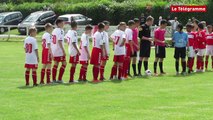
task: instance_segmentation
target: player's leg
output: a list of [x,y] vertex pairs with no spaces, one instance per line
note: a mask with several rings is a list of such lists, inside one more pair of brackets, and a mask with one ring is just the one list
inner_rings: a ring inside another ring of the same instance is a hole
[[44,84],[44,80],[45,74],[46,70],[45,72],[47,65],[48,64],[43,64],[42,67],[41,71],[41,75],[40,84]]
[[161,73],[159,74],[167,74],[164,72],[163,65],[164,58],[160,58],[159,61],[159,65],[160,71]]
[[211,56],[212,64],[212,70],[213,68],[213,55]]
[[157,76],[158,76],[157,69],[157,64],[159,60],[159,58],[157,56],[154,61],[154,75]]
[[150,58],[146,57],[144,59],[144,63],[143,61],[144,65],[144,69],[145,71],[148,70],[148,59]]
[[37,69],[35,68],[33,68],[32,71],[33,84],[33,86],[37,86],[38,85],[37,82]]
[[66,67],[67,63],[66,61],[62,61],[62,64],[60,68],[58,79],[58,83],[63,83],[63,82],[62,78]]
[[176,75],[179,75],[179,58],[176,58],[175,61],[175,63]]
[[138,52],[135,52],[133,57],[132,58],[131,62],[132,60],[132,67],[134,75],[134,76],[138,76],[137,72],[136,71],[136,65],[137,57],[136,59],[137,53]]
[[182,74],[185,75],[186,71],[186,63],[185,58],[181,58],[182,68]]
[[114,64],[111,69],[110,81],[111,80],[117,75],[117,62],[114,62]]
[[76,66],[75,62],[74,64],[73,62],[70,69],[70,76],[69,83],[73,83],[74,81],[74,77]]
[[48,65],[47,63],[46,70],[46,79],[47,79],[46,83],[49,84],[50,84],[51,80],[50,82],[51,70],[51,63],[49,63]]
[[26,68],[25,75],[26,86],[29,86],[29,82],[30,70],[29,68]]
[[54,61],[54,64],[52,70],[52,78],[53,82],[57,82],[56,81],[57,70],[59,62],[58,61]]
[[94,65],[93,66],[93,82],[96,82],[94,83],[99,82],[101,81],[98,80],[99,68],[100,70],[100,65],[96,65],[98,64]]
[[118,65],[119,70],[118,75],[118,80],[122,80],[123,78],[123,63],[121,62],[119,62]]
[[206,55],[205,60],[205,69],[208,70],[208,63],[209,55]]
[[104,73],[105,66],[106,64],[106,60],[102,60],[101,62],[100,71],[100,80],[103,80],[101,81],[105,80]]
[[84,64],[83,67],[84,72],[83,73],[83,82],[87,82],[88,81],[87,78],[87,74],[88,64]]
[[140,57],[138,64],[138,76],[142,76],[141,71],[142,64],[143,60],[143,57]]

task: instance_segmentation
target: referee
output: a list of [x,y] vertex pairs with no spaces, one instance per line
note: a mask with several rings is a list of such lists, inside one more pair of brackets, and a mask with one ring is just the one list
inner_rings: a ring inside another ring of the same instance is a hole
[[148,16],[146,19],[146,23],[141,25],[141,28],[139,30],[140,46],[140,53],[139,55],[140,57],[138,65],[138,76],[142,76],[141,71],[142,62],[143,62],[145,71],[148,70],[148,61],[150,56],[151,50],[151,44],[153,39],[151,37],[151,32],[150,25],[151,27],[154,21],[154,18],[152,16]]

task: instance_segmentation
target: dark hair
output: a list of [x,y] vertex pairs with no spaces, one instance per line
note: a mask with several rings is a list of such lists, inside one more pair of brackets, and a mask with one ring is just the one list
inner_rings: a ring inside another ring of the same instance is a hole
[[204,29],[204,25],[202,23],[198,23],[198,28],[203,29]]
[[102,22],[106,25],[110,25],[110,22],[105,20],[105,21]]
[[186,24],[186,28],[193,28],[193,25],[191,24]]
[[164,25],[168,23],[165,19],[162,19],[160,23],[160,25]]
[[86,25],[85,30],[92,30],[93,28],[90,24],[88,25]]
[[135,24],[134,20],[129,20],[128,22],[128,26],[131,26]]
[[134,22],[136,23],[141,21],[137,18],[134,18]]
[[45,30],[49,28],[53,27],[51,23],[46,23],[45,26]]
[[178,24],[177,27],[178,28],[179,28],[181,32],[183,28],[183,25],[182,24]]
[[151,16],[149,16],[146,18],[146,22],[149,21],[153,21],[155,19]]
[[98,23],[98,27],[99,31],[100,29],[104,29],[105,25],[104,23]]
[[77,27],[77,22],[76,21],[72,21],[70,25],[71,25],[71,28],[73,28]]
[[63,20],[61,19],[57,19],[55,23],[56,23],[57,26],[58,24],[63,22]]

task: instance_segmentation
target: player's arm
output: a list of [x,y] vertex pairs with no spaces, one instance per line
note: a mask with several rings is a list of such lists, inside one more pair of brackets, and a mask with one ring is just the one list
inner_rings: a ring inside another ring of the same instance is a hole
[[51,47],[51,43],[48,43],[47,45],[49,52],[51,55],[52,57],[53,55]]
[[75,48],[78,54],[79,56],[80,54],[80,52],[76,44],[76,42],[72,42],[73,47]]
[[120,47],[124,46],[125,44],[126,38],[123,38],[123,40],[121,44],[120,43]]
[[62,49],[64,56],[66,56],[66,55],[62,42],[62,40],[59,40],[58,43],[60,48]]
[[88,58],[89,60],[90,58],[90,54],[88,49],[87,46],[84,46],[84,48],[87,54]]
[[155,37],[159,37],[158,36],[159,33],[156,31],[155,30],[154,37],[154,42],[163,43],[165,43],[165,41],[160,40]]
[[37,58],[38,63],[39,61],[38,49],[35,49],[36,56]]

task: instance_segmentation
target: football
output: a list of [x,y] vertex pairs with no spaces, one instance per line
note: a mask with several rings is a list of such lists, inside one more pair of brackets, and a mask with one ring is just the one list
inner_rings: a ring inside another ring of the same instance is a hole
[[150,70],[146,70],[145,73],[147,76],[151,76],[152,74]]

